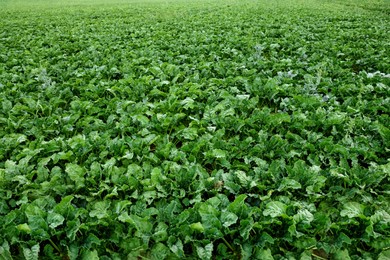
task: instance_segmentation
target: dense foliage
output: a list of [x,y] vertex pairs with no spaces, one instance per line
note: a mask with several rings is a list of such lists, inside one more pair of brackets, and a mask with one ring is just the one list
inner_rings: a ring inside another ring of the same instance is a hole
[[175,1],[168,0],[100,2],[52,2],[44,0],[25,2],[0,1],[0,259],[166,259],[390,259],[390,62],[389,5],[373,1],[297,0],[287,1],[221,0]]

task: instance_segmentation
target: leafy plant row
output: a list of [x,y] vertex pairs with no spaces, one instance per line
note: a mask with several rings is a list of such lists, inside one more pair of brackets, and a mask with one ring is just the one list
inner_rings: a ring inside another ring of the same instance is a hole
[[389,147],[390,143],[389,46],[387,6],[376,10],[377,3],[325,1],[260,2],[246,1],[201,1],[188,3],[178,0],[170,1],[95,3],[82,2],[75,6],[70,3],[61,10],[43,1],[21,7],[3,4],[0,37],[0,239],[1,259],[184,259],[388,259],[390,255],[390,176]]

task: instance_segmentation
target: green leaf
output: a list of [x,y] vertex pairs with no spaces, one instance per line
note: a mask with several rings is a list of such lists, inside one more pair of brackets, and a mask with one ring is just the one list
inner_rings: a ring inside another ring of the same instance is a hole
[[3,260],[11,260],[13,259],[11,254],[9,245],[7,241],[4,241],[2,245],[0,247],[0,259]]
[[130,214],[129,216],[127,212],[123,212],[118,218],[118,220],[129,223],[134,225],[137,230],[138,231],[142,234],[149,234],[151,231],[153,227],[152,223],[149,221],[148,217],[146,217],[142,218],[136,215]]
[[263,211],[263,215],[266,216],[270,216],[274,218],[277,217],[281,216],[286,214],[287,207],[288,206],[283,203],[278,201],[272,201],[266,205],[266,209]]
[[183,138],[189,140],[194,140],[198,137],[197,130],[198,129],[191,127],[193,128],[187,128],[183,129],[182,134]]
[[172,237],[171,236],[168,240],[168,245],[170,249],[177,257],[182,258],[184,257],[184,253],[182,241],[179,239]]
[[294,239],[293,244],[296,248],[301,249],[306,249],[310,248],[315,247],[315,246],[317,242],[315,238],[308,237],[302,236],[300,238]]
[[49,212],[47,218],[47,222],[49,225],[49,227],[53,228],[53,229],[63,224],[63,223],[65,219],[63,216],[57,213],[53,212]]
[[152,260],[153,259],[166,259],[166,258],[169,253],[169,248],[163,244],[162,243],[158,243],[154,245],[151,251]]
[[344,217],[344,216],[348,216],[350,218],[361,217],[365,218],[364,213],[365,206],[357,202],[349,202],[345,204],[344,203],[343,210],[340,211],[340,215]]
[[312,253],[309,251],[307,250],[305,251],[301,254],[299,259],[302,260],[312,260]]
[[168,231],[168,225],[163,222],[159,222],[157,226],[154,231],[152,236],[153,238],[156,242],[165,241],[167,240],[168,236],[167,229]]
[[254,223],[252,218],[248,219],[245,219],[240,221],[240,234],[244,239],[248,239],[249,237],[250,231],[253,229]]
[[74,198],[74,196],[70,195],[68,196],[64,196],[66,197],[62,198],[61,202],[56,205],[53,210],[53,212],[57,213],[63,216],[68,216],[75,210],[71,202]]
[[242,194],[238,196],[237,196],[235,200],[229,205],[227,209],[231,212],[235,213],[237,216],[241,216],[245,211],[246,207],[245,202],[245,200],[248,196],[246,194]]
[[84,251],[81,256],[81,259],[84,260],[99,260],[99,258],[97,250],[94,250],[90,251]]
[[383,138],[383,142],[388,146],[390,145],[390,129],[379,123],[374,124],[376,125],[377,130],[382,138]]
[[295,180],[288,178],[283,178],[278,188],[278,191],[280,191],[292,189],[299,189],[301,188],[301,184]]
[[272,253],[270,249],[257,249],[255,252],[255,257],[256,259],[269,260],[274,260],[274,256],[273,258]]
[[268,242],[271,246],[272,245],[276,242],[275,241],[267,232],[262,232],[261,236],[260,237],[259,242],[260,248],[261,248],[265,247]]
[[213,149],[212,152],[212,156],[216,158],[225,158],[226,156],[226,151],[219,149]]
[[349,253],[347,249],[343,250],[337,250],[333,255],[332,259],[337,260],[349,260],[351,259],[349,255]]
[[306,209],[301,209],[299,210],[298,210],[297,214],[293,216],[293,218],[297,223],[300,222],[306,223],[310,223],[314,220],[314,216],[311,212]]
[[204,228],[202,224],[199,222],[195,223],[192,223],[190,226],[191,229],[202,233],[203,231],[204,233]]
[[110,216],[110,212],[108,210],[110,206],[111,201],[99,201],[101,202],[96,202],[93,206],[93,210],[90,211],[89,216],[92,217],[96,217],[99,219],[101,219],[106,218]]
[[23,254],[26,260],[38,260],[38,258],[40,250],[39,244],[37,244],[33,246],[32,245],[31,249],[26,247],[23,247]]
[[213,245],[211,242],[204,247],[202,247],[198,245],[196,246],[196,250],[198,255],[200,259],[211,259],[213,250]]
[[390,258],[390,250],[384,250],[386,251],[382,251],[378,256],[378,260],[389,260]]
[[31,229],[27,223],[23,223],[25,224],[19,224],[17,227],[17,229],[24,232],[29,233],[31,232]]
[[204,226],[206,232],[215,233],[213,234],[219,235],[217,236],[222,235],[220,231],[218,230],[220,230],[222,226],[218,216],[219,213],[215,208],[208,204],[202,204],[199,208],[198,212],[201,217],[202,221],[202,225]]
[[76,188],[77,189],[79,189],[85,187],[85,181],[84,176],[86,172],[84,168],[76,164],[70,163],[69,162],[66,166],[65,172],[68,173],[69,178],[73,181],[75,182]]
[[227,228],[228,227],[236,223],[238,219],[238,216],[235,214],[231,212],[227,211],[222,211],[220,219],[222,223],[223,226]]

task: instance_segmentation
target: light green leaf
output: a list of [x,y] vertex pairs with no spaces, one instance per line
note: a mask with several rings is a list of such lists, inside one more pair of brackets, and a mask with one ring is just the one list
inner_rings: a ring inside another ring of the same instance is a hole
[[215,227],[215,228],[219,228],[221,227],[221,223],[217,216],[218,216],[218,212],[215,208],[210,205],[206,204],[202,204],[199,209],[198,211],[201,217],[202,221],[202,223],[206,229],[209,229]]
[[13,259],[11,254],[9,245],[7,241],[4,241],[2,245],[0,247],[0,259],[3,260],[11,260]]
[[347,249],[343,250],[337,250],[333,255],[332,259],[337,260],[349,260],[351,259],[349,255],[349,253]]
[[98,252],[95,250],[91,251],[84,251],[81,257],[81,260],[99,260]]
[[102,219],[108,217],[109,217],[109,212],[108,210],[110,206],[110,201],[99,201],[101,202],[96,202],[93,206],[93,210],[90,211],[89,216],[92,217],[97,217],[98,219]]
[[305,251],[301,254],[299,259],[302,260],[313,260],[311,253],[312,252],[305,250],[307,251]]
[[200,259],[211,259],[212,255],[213,248],[213,244],[211,243],[210,243],[205,246],[206,247],[196,246],[197,253]]
[[266,209],[263,211],[263,215],[265,216],[278,217],[283,215],[286,214],[287,207],[288,206],[283,203],[278,201],[275,201],[271,202],[266,205]]
[[191,229],[202,233],[203,231],[204,233],[204,228],[202,224],[199,222],[195,223],[192,223],[190,226]]
[[314,216],[311,212],[306,209],[301,209],[299,210],[298,210],[297,214],[293,216],[294,220],[298,223],[298,222],[309,223],[313,221],[314,220]]
[[138,115],[133,116],[133,119],[141,123],[142,126],[144,126],[148,124],[149,123],[149,119],[146,116],[138,114]]
[[370,218],[373,223],[383,222],[384,223],[390,223],[390,214],[388,213],[384,210],[379,210],[375,212],[375,214],[370,217]]
[[295,180],[293,179],[287,178],[283,178],[278,188],[278,191],[280,191],[292,189],[299,189],[301,188],[301,184]]
[[194,140],[198,137],[197,130],[196,128],[190,127],[192,128],[187,128],[183,129],[182,134],[183,138],[189,140]]
[[226,156],[226,151],[219,149],[213,149],[212,152],[212,156],[216,158],[225,158]]
[[249,237],[250,232],[253,228],[254,222],[252,218],[247,219],[241,220],[240,221],[240,234],[244,239],[248,239]]
[[85,185],[85,181],[84,176],[86,172],[85,169],[80,166],[76,164],[70,163],[69,162],[66,166],[65,172],[68,173],[69,178],[73,181],[75,182],[76,188],[77,189],[83,188]]
[[386,251],[382,251],[378,256],[378,260],[389,260],[390,258],[390,250],[384,250]]
[[238,218],[239,217],[235,214],[231,212],[227,211],[223,211],[221,214],[220,221],[221,219],[222,224],[224,227],[228,227],[237,222]]
[[184,253],[182,241],[179,239],[172,237],[171,236],[168,240],[168,245],[170,249],[177,257],[182,258],[184,257]]
[[248,196],[246,194],[242,194],[238,196],[237,196],[235,200],[228,206],[228,210],[231,212],[235,213],[236,215],[240,216],[245,208],[246,208],[245,204],[245,200]]
[[123,212],[118,218],[120,221],[129,223],[133,224],[138,231],[143,234],[147,234],[150,233],[153,227],[152,223],[151,223],[147,217],[142,218],[136,215],[131,214],[129,216],[127,212]]
[[344,217],[344,216],[348,216],[349,218],[360,217],[364,216],[364,211],[365,207],[359,203],[357,202],[349,202],[345,204],[344,205],[343,210],[341,210],[340,215]]
[[341,232],[336,240],[336,244],[340,247],[338,248],[341,248],[345,245],[343,244],[349,245],[353,244],[352,243],[351,237],[350,239],[346,234],[342,232],[342,234]]
[[257,249],[255,254],[255,258],[257,259],[266,260],[274,260],[273,255],[272,257],[272,253],[270,249]]
[[53,212],[49,212],[47,218],[47,222],[49,225],[49,227],[53,228],[53,229],[60,225],[62,225],[65,219],[63,216],[57,213]]
[[191,109],[195,107],[194,102],[194,100],[192,98],[188,97],[185,98],[185,99],[180,102],[180,103],[183,107],[185,109]]
[[39,244],[37,244],[33,246],[30,248],[32,249],[24,247],[23,250],[23,254],[26,260],[38,260],[38,258],[40,250]]
[[19,224],[17,227],[17,229],[24,232],[29,233],[31,232],[31,228],[29,227],[27,223],[23,223],[25,224]]
[[158,243],[154,245],[151,251],[152,259],[162,259],[160,260],[166,259],[166,258],[169,253],[169,248],[165,246],[165,245],[161,243]]

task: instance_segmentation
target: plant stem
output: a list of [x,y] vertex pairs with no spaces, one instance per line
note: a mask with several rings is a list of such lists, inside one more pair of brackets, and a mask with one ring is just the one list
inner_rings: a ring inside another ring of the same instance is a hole
[[235,255],[236,253],[234,249],[228,241],[223,237],[222,238],[222,239],[227,246],[232,250]]
[[323,257],[313,254],[312,255],[313,257],[323,260],[327,260],[327,258],[323,258]]
[[61,254],[62,253],[60,249],[59,250],[59,246],[58,248],[57,246],[50,238],[49,241],[54,248]]

